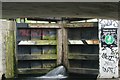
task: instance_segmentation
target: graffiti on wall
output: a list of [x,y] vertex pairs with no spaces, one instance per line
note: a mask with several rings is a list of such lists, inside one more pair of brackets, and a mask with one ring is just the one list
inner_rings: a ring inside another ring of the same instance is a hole
[[22,36],[26,36],[24,37],[31,36],[42,36],[41,31],[42,30],[37,29],[33,29],[32,31],[29,29],[21,29],[20,31],[19,29],[19,34]]
[[30,29],[32,30],[28,29],[22,29],[18,30],[18,32],[19,36],[26,37],[30,37],[28,36],[35,37],[48,36],[55,36],[56,32],[56,30],[51,29],[53,30],[47,29],[42,29],[44,30],[40,29]]
[[117,49],[113,48],[115,49],[111,49],[107,47],[105,48],[103,48],[102,51],[101,56],[100,56],[103,62],[101,63],[103,64],[102,68],[103,72],[109,73],[116,74],[117,70],[117,65],[115,64],[118,64],[119,59]]
[[109,26],[108,27],[110,26],[117,27],[117,29],[119,25],[117,20],[111,20],[103,19],[99,19],[99,24],[101,25],[101,29],[102,28]]
[[100,19],[99,22],[99,34],[100,46],[99,44],[100,49],[99,58],[99,67],[100,77],[103,78],[109,78],[118,77],[118,63],[119,59],[118,54],[118,40],[117,36],[118,32],[118,26],[119,26],[117,21],[115,20],[110,20]]

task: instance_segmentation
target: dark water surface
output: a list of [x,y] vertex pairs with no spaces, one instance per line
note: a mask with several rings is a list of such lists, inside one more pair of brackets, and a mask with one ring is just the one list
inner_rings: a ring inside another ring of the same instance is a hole
[[17,78],[11,79],[5,79],[8,80],[96,80],[97,76],[97,75],[83,74],[70,74],[69,73],[68,78],[64,79],[61,79],[57,78],[59,79],[49,78],[42,78],[44,79],[36,78],[37,77],[39,76],[27,75],[21,75]]
[[68,73],[67,72],[66,68],[63,66],[59,66],[50,71],[46,74],[36,74],[32,75],[34,74],[29,75],[31,74],[28,74],[24,75],[26,74],[22,75],[18,75],[18,77],[13,79],[6,79],[9,80],[96,80],[97,76],[97,75],[86,74],[82,74]]

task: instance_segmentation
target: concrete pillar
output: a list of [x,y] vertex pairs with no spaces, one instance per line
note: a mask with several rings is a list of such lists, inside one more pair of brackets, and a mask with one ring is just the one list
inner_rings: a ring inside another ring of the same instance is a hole
[[[6,39],[8,35],[8,31],[9,33],[10,31],[13,32],[13,30],[11,31],[12,27],[14,27],[14,23],[10,21],[0,19],[0,79],[4,73],[5,75],[6,73],[6,63],[8,63],[6,60],[6,56],[7,58],[6,53],[6,40],[8,39]],[[10,63],[8,64],[10,64],[14,63],[12,62]],[[11,56],[13,55],[11,54],[10,54]],[[11,59],[8,60],[11,61]],[[11,65],[10,68],[12,67]],[[10,43],[11,43],[11,42],[10,41]],[[10,48],[10,47],[9,46],[9,48]],[[9,53],[10,53],[10,52],[9,51]],[[13,54],[14,54],[14,53],[13,52]],[[7,67],[8,67],[8,66],[7,65]]]
[[99,47],[99,71],[98,80],[104,80],[108,79],[109,80],[113,80],[118,79],[119,75],[119,67],[118,69],[119,55],[118,51],[119,45],[119,40],[118,36],[119,32],[118,32],[119,30],[118,29],[119,25],[117,20],[113,20],[99,19],[99,38],[100,42]]
[[0,79],[1,79],[3,72],[2,59],[2,26],[1,28],[2,24],[1,25],[2,22],[0,20]]
[[2,76],[2,55],[1,51],[2,53],[1,49],[2,43],[1,44],[2,38],[1,33],[2,35],[1,28],[2,24],[1,20],[2,16],[2,2],[0,0],[0,80]]
[[7,21],[5,20],[0,19],[0,76],[1,78],[3,74],[5,74],[6,66],[5,62],[6,64],[5,57],[6,52],[5,47],[5,41],[7,29],[8,24],[7,26]]

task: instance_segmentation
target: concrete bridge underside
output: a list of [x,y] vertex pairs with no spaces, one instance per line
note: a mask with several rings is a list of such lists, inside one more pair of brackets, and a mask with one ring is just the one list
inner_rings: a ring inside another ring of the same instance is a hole
[[119,10],[117,9],[119,9],[119,5],[120,3],[118,2],[2,2],[2,17],[4,18],[8,18],[25,17],[42,17],[40,18],[45,17],[51,17],[49,18],[54,17],[58,18],[65,17],[69,17],[86,18],[101,18],[114,19],[118,19],[119,15],[118,17]]

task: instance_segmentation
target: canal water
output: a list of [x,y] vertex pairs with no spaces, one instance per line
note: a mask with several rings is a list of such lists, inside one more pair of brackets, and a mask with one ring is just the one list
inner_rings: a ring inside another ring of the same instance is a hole
[[[63,66],[59,66],[55,68],[47,73],[48,74],[41,75],[37,74],[39,75],[18,75],[18,77],[13,79],[5,79],[8,80],[96,80],[97,76],[98,75],[84,74],[79,74],[71,73],[67,73],[67,69]],[[4,78],[3,80],[5,80]]]
[[67,76],[69,77],[65,79],[61,79],[47,78],[41,79],[37,78],[35,78],[39,76],[27,75],[21,75],[17,78],[11,79],[4,79],[7,80],[96,80],[97,76],[98,75],[85,74],[75,74],[71,73]]

